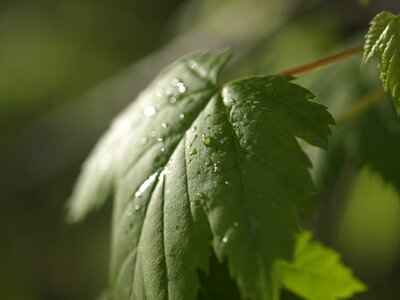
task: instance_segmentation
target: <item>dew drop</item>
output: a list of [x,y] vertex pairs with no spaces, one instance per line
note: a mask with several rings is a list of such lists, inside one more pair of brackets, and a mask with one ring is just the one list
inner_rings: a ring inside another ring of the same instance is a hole
[[158,175],[158,173],[154,173],[143,183],[135,193],[135,197],[140,198],[143,194],[155,180]]
[[230,182],[228,181],[223,182],[226,184],[224,185],[230,185]]
[[168,124],[168,123],[163,122],[162,124],[161,122],[161,127],[166,128],[167,128]]
[[229,239],[230,238],[226,235],[225,235],[222,240],[223,243],[227,243]]
[[204,200],[205,196],[203,193],[199,192],[196,193],[197,197],[202,198],[203,198]]
[[208,159],[205,164],[207,167],[212,165],[213,163],[211,159]]
[[179,116],[179,119],[182,120],[186,117],[185,116],[182,112]]
[[156,96],[160,97],[164,96],[165,91],[164,90],[163,88],[159,88],[158,90],[157,88],[156,95]]
[[144,145],[147,144],[148,140],[147,137],[142,137],[140,142],[142,142],[140,143]]
[[159,142],[162,142],[163,140],[163,138],[161,137],[159,138],[157,138],[158,143]]
[[209,137],[203,137],[202,141],[204,145],[209,146],[210,146],[211,142],[211,138]]
[[135,205],[134,210],[135,208],[135,212],[136,211],[140,210],[140,205]]
[[173,96],[169,98],[169,103],[174,104],[175,104],[177,99],[175,99],[177,98]]
[[219,169],[217,164],[215,164],[214,163],[213,168],[214,173],[216,173],[218,170]]
[[185,93],[186,89],[185,85],[181,82],[177,84],[178,90],[180,93]]
[[199,204],[201,204],[200,200],[196,199],[190,202],[191,206],[201,205]]
[[157,135],[157,131],[153,130],[153,132],[152,130],[150,134],[152,137],[156,137]]
[[197,138],[197,134],[194,134],[193,139],[190,143],[188,147],[188,148],[192,147],[193,144]]
[[189,155],[193,155],[197,154],[197,152],[196,148],[194,148],[190,151]]
[[197,68],[198,65],[196,61],[192,60],[189,62],[189,66],[192,70],[193,69]]
[[144,110],[144,114],[149,117],[150,117],[154,116],[157,112],[155,107],[153,106],[147,106]]
[[234,227],[238,227],[239,225],[240,224],[236,221],[233,223]]
[[160,152],[163,152],[161,153],[165,152],[165,148],[163,147],[160,149]]

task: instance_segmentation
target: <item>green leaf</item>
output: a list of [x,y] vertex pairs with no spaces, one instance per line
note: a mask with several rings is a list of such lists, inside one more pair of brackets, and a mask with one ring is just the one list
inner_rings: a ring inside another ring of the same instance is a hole
[[384,89],[386,92],[390,92],[394,100],[397,112],[400,116],[400,15],[393,15],[392,13],[384,11],[380,13],[372,20],[369,31],[366,36],[366,40],[364,48],[364,53],[363,64],[366,64],[372,57],[377,56],[379,60],[380,74]]
[[351,297],[355,293],[365,291],[365,285],[355,278],[349,269],[340,263],[340,257],[337,252],[324,246],[317,242],[311,241],[311,232],[304,232],[298,238],[295,250],[294,257],[292,262],[282,262],[281,269],[282,282],[285,287],[298,295],[310,300],[333,300]]
[[386,181],[382,176],[367,165],[365,166],[355,174],[352,185],[348,193],[345,208],[344,206],[340,225],[338,229],[336,245],[347,258],[352,261],[353,266],[360,270],[365,274],[369,274],[368,278],[372,281],[390,277],[390,274],[395,267],[399,257],[400,249],[400,195],[394,186]]
[[92,209],[100,206],[113,190],[115,197],[114,201],[110,289],[113,299],[196,299],[199,282],[197,271],[209,272],[210,242],[219,262],[226,261],[231,277],[235,279],[243,298],[256,299],[273,299],[280,293],[276,266],[278,259],[291,257],[298,228],[297,219],[299,213],[307,213],[313,205],[314,187],[308,170],[310,162],[299,146],[296,137],[306,140],[310,144],[325,148],[333,119],[323,106],[309,101],[314,96],[304,88],[289,82],[288,78],[281,76],[251,77],[229,83],[219,89],[216,75],[230,58],[230,53],[199,52],[182,58],[161,73],[126,111],[120,116],[102,139],[85,165],[70,203],[70,216],[72,220],[80,220]]

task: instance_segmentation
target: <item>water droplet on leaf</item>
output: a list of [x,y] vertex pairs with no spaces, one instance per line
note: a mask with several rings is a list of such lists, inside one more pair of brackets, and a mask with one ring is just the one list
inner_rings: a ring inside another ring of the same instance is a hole
[[140,142],[142,142],[140,143],[144,145],[147,144],[148,140],[147,137],[142,137]]
[[178,89],[180,93],[184,93],[186,90],[186,89],[185,85],[181,82],[177,84]]
[[155,107],[153,106],[147,106],[144,111],[145,116],[151,117],[155,115],[157,112]]
[[157,88],[156,94],[158,97],[162,97],[163,96],[165,92],[163,88],[159,88],[158,90]]
[[194,148],[190,151],[189,155],[193,155],[197,154],[197,152],[196,148]]
[[203,199],[205,198],[205,195],[203,193],[199,192],[195,194],[200,198]]
[[211,142],[211,138],[206,136],[204,137],[203,137],[202,141],[204,145],[209,146],[210,146]]

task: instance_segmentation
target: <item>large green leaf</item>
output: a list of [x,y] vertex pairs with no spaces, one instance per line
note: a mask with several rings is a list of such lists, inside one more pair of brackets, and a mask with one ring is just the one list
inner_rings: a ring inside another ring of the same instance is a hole
[[397,113],[400,114],[400,15],[394,15],[389,12],[385,11],[380,13],[372,20],[370,28],[366,36],[366,40],[364,48],[364,55],[363,64],[367,63],[372,57],[377,56],[379,60],[379,64],[383,86],[386,92],[390,92],[395,102]]
[[317,242],[311,241],[311,234],[308,232],[304,232],[299,237],[297,242],[293,260],[292,262],[282,262],[281,269],[282,282],[285,287],[298,295],[310,300],[333,300],[351,297],[354,293],[364,291],[366,287],[352,275],[350,270],[340,263],[340,256],[335,251],[324,246]]
[[162,72],[124,113],[118,117],[111,128],[102,139],[85,165],[70,203],[70,216],[72,220],[80,220],[92,209],[100,206],[112,191],[115,195],[113,216],[112,249],[110,288],[113,299],[195,299],[199,288],[198,269],[207,273],[209,268],[210,244],[219,261],[226,260],[230,274],[235,280],[243,297],[253,299],[274,299],[280,293],[276,266],[278,260],[291,257],[298,229],[297,214],[308,212],[313,205],[314,187],[308,171],[310,162],[299,146],[296,137],[306,140],[310,144],[325,148],[333,119],[323,106],[310,101],[314,97],[311,93],[282,76],[251,77],[229,83],[220,88],[217,84],[217,74],[230,57],[230,53],[199,52],[181,59]]

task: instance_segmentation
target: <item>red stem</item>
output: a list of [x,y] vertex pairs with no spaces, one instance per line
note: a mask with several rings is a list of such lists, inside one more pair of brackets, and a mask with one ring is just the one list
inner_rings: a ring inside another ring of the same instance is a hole
[[314,70],[321,67],[332,64],[359,53],[363,52],[363,48],[364,47],[360,46],[345,51],[314,62],[301,66],[281,72],[280,74],[287,76],[291,76],[296,75],[307,72],[308,71]]

